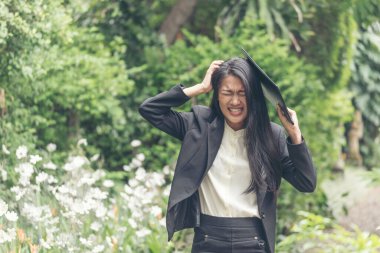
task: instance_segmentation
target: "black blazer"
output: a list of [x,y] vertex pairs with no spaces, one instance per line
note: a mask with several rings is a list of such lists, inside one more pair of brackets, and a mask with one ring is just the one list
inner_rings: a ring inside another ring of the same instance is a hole
[[[197,105],[192,107],[191,112],[176,112],[170,108],[182,105],[190,99],[183,91],[183,85],[176,85],[168,91],[159,94],[144,101],[139,108],[140,114],[155,127],[182,141],[181,148],[176,165],[170,193],[166,217],[166,222],[169,242],[175,232],[187,228],[192,228],[200,225],[200,205],[198,189],[204,177],[213,163],[222,140],[224,129],[224,120],[217,116],[209,107]],[[301,192],[313,192],[316,186],[316,171],[312,162],[311,156],[304,140],[301,144],[293,145],[285,136],[283,128],[277,124],[271,123],[272,130],[277,139],[281,155],[281,176]],[[258,208],[266,234],[270,252],[274,252],[275,244],[276,210],[277,192],[262,190],[256,191]]]

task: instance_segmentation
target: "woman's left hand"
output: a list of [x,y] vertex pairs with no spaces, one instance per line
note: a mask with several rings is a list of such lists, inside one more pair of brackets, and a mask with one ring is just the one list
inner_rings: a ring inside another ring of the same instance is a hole
[[300,144],[302,141],[302,135],[299,127],[298,122],[297,116],[295,111],[291,109],[287,108],[288,111],[291,118],[294,123],[294,125],[289,122],[286,118],[280,106],[278,105],[277,104],[276,110],[279,118],[281,122],[288,134],[293,144]]

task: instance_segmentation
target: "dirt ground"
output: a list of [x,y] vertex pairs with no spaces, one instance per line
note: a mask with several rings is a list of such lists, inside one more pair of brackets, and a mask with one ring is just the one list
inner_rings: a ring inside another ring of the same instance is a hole
[[366,175],[366,173],[371,173],[360,169],[346,169],[343,174],[333,180],[326,181],[322,183],[322,187],[327,194],[328,204],[332,209],[334,215],[341,225],[347,228],[352,228],[352,225],[357,225],[361,230],[380,235],[380,186],[372,184]]

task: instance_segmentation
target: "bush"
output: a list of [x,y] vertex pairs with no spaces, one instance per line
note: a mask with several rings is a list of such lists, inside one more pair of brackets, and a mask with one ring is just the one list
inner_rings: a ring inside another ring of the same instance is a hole
[[344,252],[367,253],[372,253],[379,252],[380,248],[380,237],[361,231],[358,227],[354,227],[352,232],[334,223],[334,221],[328,218],[310,213],[301,211],[297,213],[303,218],[292,227],[292,234],[283,239],[278,245],[277,250],[280,253],[335,253]]
[[[162,173],[148,172],[143,168],[144,154],[136,153],[131,163],[125,166],[123,172],[108,173],[103,170],[98,154],[88,159],[84,154],[83,148],[88,142],[83,138],[67,158],[65,163],[59,163],[51,159],[55,151],[55,145],[51,144],[44,150],[30,154],[27,146],[20,146],[14,151],[9,149],[4,145],[1,157],[2,163],[0,170],[0,252],[16,251],[45,252],[151,252],[159,253],[167,252],[174,247],[172,243],[161,243],[167,240],[165,228],[165,219],[162,210],[167,203],[169,187],[165,182],[172,174],[167,166]],[[127,175],[130,179],[128,184],[124,184],[117,179]],[[16,160],[14,167],[8,164],[8,160]],[[136,140],[133,144],[136,151]]]

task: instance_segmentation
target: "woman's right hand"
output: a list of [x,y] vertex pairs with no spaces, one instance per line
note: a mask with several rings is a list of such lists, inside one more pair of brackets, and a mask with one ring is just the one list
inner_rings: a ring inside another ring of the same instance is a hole
[[204,89],[204,93],[207,93],[212,90],[211,77],[214,71],[220,67],[220,65],[225,61],[221,60],[214,60],[210,65],[203,80],[201,84],[203,89]]
[[219,60],[214,60],[210,65],[202,82],[190,87],[183,90],[185,94],[189,97],[193,97],[202,94],[207,93],[212,90],[211,77],[214,71],[220,67],[220,65],[225,61]]

